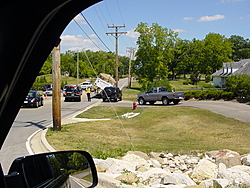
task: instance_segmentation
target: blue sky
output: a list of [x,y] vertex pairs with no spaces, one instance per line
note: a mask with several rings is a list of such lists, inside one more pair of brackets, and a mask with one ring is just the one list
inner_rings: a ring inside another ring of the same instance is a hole
[[[191,40],[194,38],[202,40],[209,32],[218,33],[228,38],[232,35],[238,35],[245,38],[250,38],[250,0],[104,0],[83,11],[70,23],[61,35],[61,54],[68,50],[77,51],[89,50],[94,51],[102,50],[115,52],[115,36],[105,34],[116,31],[108,26],[126,26],[119,29],[119,32],[127,32],[127,35],[119,35],[119,55],[128,55],[127,51],[129,47],[137,48],[136,43],[138,35],[134,30],[140,22],[145,22],[149,24],[156,23],[165,28],[172,29],[178,33],[178,38]],[[87,22],[90,24],[94,31],[90,27]],[[87,19],[85,21],[82,15]]]

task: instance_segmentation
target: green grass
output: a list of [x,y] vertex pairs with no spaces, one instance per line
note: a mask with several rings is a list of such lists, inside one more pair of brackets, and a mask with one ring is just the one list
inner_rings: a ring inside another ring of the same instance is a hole
[[[173,106],[153,107],[138,106],[136,112],[140,112],[140,115],[130,119],[116,118],[124,114],[132,111],[130,107],[119,107],[100,106],[93,107],[79,115],[78,118],[85,118],[96,119],[111,118],[111,120],[85,122],[63,125],[62,131],[58,132],[49,130],[47,134],[47,139],[52,146],[57,150],[69,150],[74,149],[87,150],[94,158],[103,158],[123,156],[127,151],[136,150],[148,153],[152,151],[157,152],[171,152],[183,154],[192,153],[199,151],[207,151],[223,149],[230,149],[242,153],[249,153],[250,147],[250,124],[243,122],[217,114],[211,112],[207,110],[194,108]],[[136,101],[137,94],[141,93],[140,86],[137,82],[133,82],[131,89],[124,88],[123,95],[124,100]],[[170,82],[173,87],[184,89],[190,89],[195,86],[184,86],[182,80]]]
[[[112,120],[84,122],[72,124],[63,125],[61,133],[49,130],[47,134],[47,141],[57,150],[62,150],[79,149],[88,151],[93,157],[100,158],[114,157],[123,156],[127,151],[132,150],[141,151],[147,153],[152,151],[157,152],[191,153],[195,151],[207,151],[223,149],[230,149],[242,153],[248,153],[250,149],[250,124],[216,114],[209,111],[195,108],[183,107],[173,107],[169,106],[161,107],[138,108],[140,115],[130,119],[120,119],[114,118],[114,114],[106,107],[99,106],[99,107],[92,108],[82,114],[83,117],[91,117],[91,114],[95,114],[95,118],[113,118]],[[131,108],[115,107],[119,115],[125,112],[131,112]]]
[[202,88],[205,83],[205,81],[201,81],[196,84],[198,85],[183,85],[183,82],[187,80],[183,79],[177,79],[179,80],[174,80],[170,81],[170,86],[171,84],[172,88],[177,90],[182,89],[189,89]]

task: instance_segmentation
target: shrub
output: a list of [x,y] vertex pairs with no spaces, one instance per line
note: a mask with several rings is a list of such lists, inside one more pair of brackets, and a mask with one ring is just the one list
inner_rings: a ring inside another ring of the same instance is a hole
[[207,83],[208,84],[203,84],[202,87],[205,88],[215,88],[215,86]]
[[211,76],[210,75],[206,75],[205,79],[205,83],[209,83],[211,80]]
[[221,99],[228,100],[232,100],[235,96],[233,92],[223,91],[225,90],[214,89],[210,89],[208,90],[193,90],[184,92],[185,98],[185,100],[188,100],[193,98],[201,100],[210,100],[212,99],[217,100]]

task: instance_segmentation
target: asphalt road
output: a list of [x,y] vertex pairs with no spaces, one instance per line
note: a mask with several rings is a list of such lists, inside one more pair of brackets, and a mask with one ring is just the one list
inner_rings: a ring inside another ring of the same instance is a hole
[[[44,129],[52,124],[52,97],[50,96],[44,100],[44,106],[37,108],[21,108],[17,116],[7,137],[0,152],[0,161],[3,168],[4,173],[6,174],[13,160],[21,156],[30,155],[26,147],[26,142],[29,137],[35,132],[39,130]],[[79,113],[88,107],[92,105],[95,101],[88,102],[86,96],[85,92],[83,90],[82,101],[80,102],[64,102],[64,97],[61,98],[61,116],[62,120],[74,115],[74,114]],[[119,79],[119,87],[122,88],[127,84],[127,79]]]
[[[21,108],[16,118],[0,152],[0,159],[5,175],[10,166],[12,161],[16,158],[22,156],[29,155],[28,151],[26,148],[26,142],[29,137],[35,132],[41,129],[44,129],[52,124],[52,97],[47,97],[49,98],[44,100],[44,106],[37,108]],[[64,102],[63,96],[61,99],[61,118],[64,119],[75,114],[84,110],[94,102],[88,102],[84,91],[82,97],[82,102]]]
[[[138,105],[138,107],[160,107],[164,108],[179,107],[184,107],[182,106],[189,107],[193,107],[210,110],[211,111],[222,115],[240,120],[246,122],[250,123],[250,105],[242,103],[225,101],[182,101],[177,105],[173,105],[172,103],[169,105],[164,106],[160,101],[159,101],[152,105],[148,104],[144,105]],[[103,102],[98,106],[106,106],[110,105],[117,106],[124,106],[131,107],[132,110],[132,101],[120,101],[118,102],[112,102],[112,105],[107,102]]]

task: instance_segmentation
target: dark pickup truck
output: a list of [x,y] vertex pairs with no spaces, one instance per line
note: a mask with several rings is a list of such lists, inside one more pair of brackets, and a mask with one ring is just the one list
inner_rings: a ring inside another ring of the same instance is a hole
[[153,104],[157,101],[162,101],[163,106],[164,105],[168,105],[171,102],[175,103],[173,104],[177,104],[181,101],[180,100],[184,99],[184,92],[168,92],[167,88],[165,87],[151,87],[153,88],[149,88],[148,91],[142,94],[139,94],[137,98],[139,104],[142,105],[146,104],[146,102],[150,102],[148,103]]

